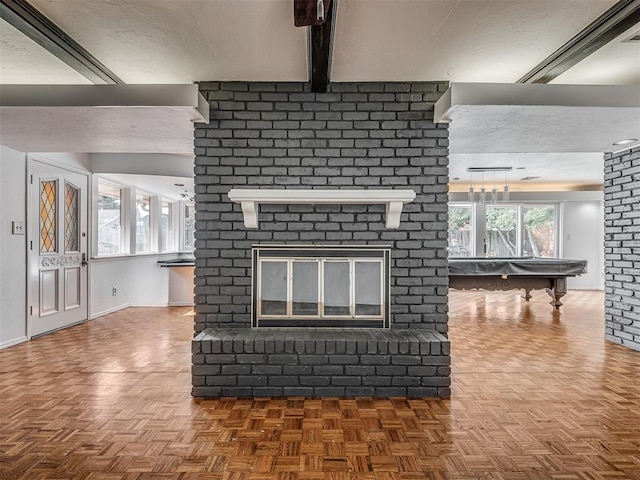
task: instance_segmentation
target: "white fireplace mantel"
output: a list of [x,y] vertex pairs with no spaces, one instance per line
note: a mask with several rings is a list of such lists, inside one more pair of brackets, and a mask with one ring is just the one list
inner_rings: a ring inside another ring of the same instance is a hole
[[230,200],[241,205],[244,217],[244,224],[246,228],[258,228],[258,213],[260,204],[386,204],[386,227],[392,229],[399,227],[403,205],[414,200],[416,195],[415,191],[410,189],[382,190],[378,189],[356,190],[341,189],[337,190],[315,189],[231,189],[228,194]]

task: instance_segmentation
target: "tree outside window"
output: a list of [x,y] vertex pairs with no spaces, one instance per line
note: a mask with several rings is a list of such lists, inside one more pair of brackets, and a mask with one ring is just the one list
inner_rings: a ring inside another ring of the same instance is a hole
[[518,256],[517,241],[517,223],[518,215],[516,206],[487,206],[486,215],[486,234],[485,255],[489,257],[514,257]]
[[523,246],[523,256],[547,257],[556,257],[555,246],[556,243],[555,238],[556,223],[555,208],[552,206],[536,206],[526,207],[523,208],[524,217]]

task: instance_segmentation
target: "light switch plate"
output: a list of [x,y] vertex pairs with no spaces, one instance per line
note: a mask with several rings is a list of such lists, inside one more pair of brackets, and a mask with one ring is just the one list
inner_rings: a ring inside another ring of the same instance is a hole
[[16,221],[12,221],[12,234],[15,235],[24,235],[24,222]]

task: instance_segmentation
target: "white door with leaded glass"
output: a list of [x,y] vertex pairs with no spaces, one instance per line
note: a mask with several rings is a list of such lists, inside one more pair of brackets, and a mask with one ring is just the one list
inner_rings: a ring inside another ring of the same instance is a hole
[[29,284],[30,296],[29,336],[33,337],[84,321],[88,316],[87,272],[88,176],[37,161],[32,159],[31,164],[29,232],[30,264]]

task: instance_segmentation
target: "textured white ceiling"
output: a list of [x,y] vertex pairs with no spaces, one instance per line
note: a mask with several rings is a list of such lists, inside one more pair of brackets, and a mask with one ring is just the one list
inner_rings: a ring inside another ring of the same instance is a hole
[[467,82],[514,82],[554,51],[611,6],[611,0],[482,0],[427,0],[341,0],[339,5],[332,73],[334,81],[400,80],[446,80]]
[[92,83],[63,62],[4,21],[0,18],[0,84],[14,84],[18,83],[39,84],[88,84]]
[[[376,81],[449,80],[454,81],[513,82],[558,48],[612,5],[611,0],[339,0],[336,24],[332,69],[332,81]],[[293,0],[130,0],[124,1],[32,0],[33,4],[127,83],[187,83],[206,80],[303,81],[308,80],[306,29],[293,27]],[[14,58],[12,42],[3,42],[0,48],[4,60]],[[26,76],[11,81],[32,83]]]
[[608,44],[604,46],[556,78],[550,83],[565,84],[640,85],[640,42],[629,43],[624,41],[634,34],[640,34],[640,27],[635,25]]
[[32,4],[40,10],[127,83],[187,83],[210,80],[250,80],[307,81],[306,51],[306,30],[293,25],[293,0],[141,0],[119,1],[35,0]]

